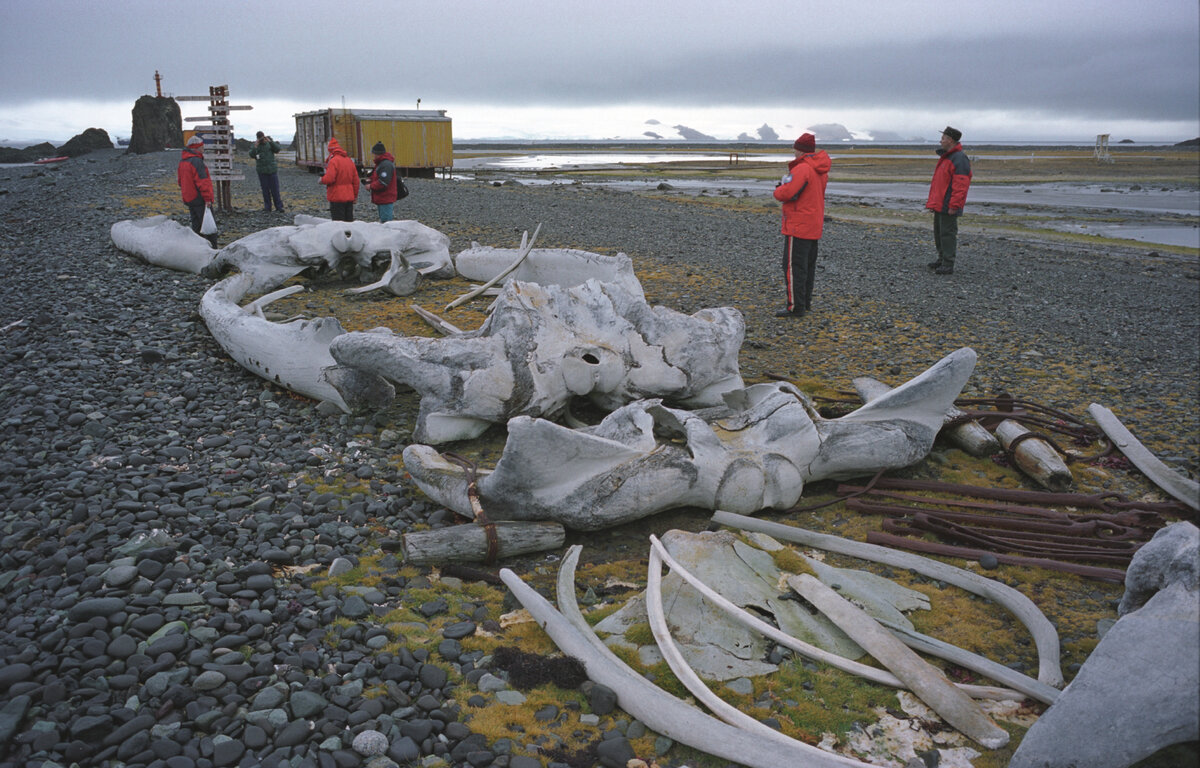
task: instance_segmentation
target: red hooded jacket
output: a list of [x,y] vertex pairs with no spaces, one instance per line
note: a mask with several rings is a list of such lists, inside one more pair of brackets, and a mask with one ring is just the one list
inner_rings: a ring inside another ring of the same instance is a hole
[[184,148],[181,154],[181,158],[177,171],[178,182],[181,192],[182,201],[186,204],[194,202],[199,195],[205,203],[212,204],[214,197],[212,181],[203,158],[203,153]]
[[359,188],[359,180],[357,168],[354,162],[340,146],[339,142],[335,138],[329,140],[328,147],[330,157],[327,163],[325,172],[320,179],[320,183],[327,186],[327,200],[331,202],[352,202],[356,200]]
[[789,174],[784,177],[785,181],[774,189],[774,197],[782,203],[782,234],[803,239],[816,240],[821,238],[823,230],[825,191],[832,160],[823,149],[814,153],[805,154],[789,163]]
[[398,188],[394,157],[391,153],[384,152],[383,154],[374,156],[375,167],[372,171],[368,182],[372,203],[379,205],[393,203],[397,200]]
[[964,207],[972,177],[970,162],[960,142],[948,151],[938,150],[940,157],[934,171],[928,199],[925,207],[936,212],[945,213],[961,214]]

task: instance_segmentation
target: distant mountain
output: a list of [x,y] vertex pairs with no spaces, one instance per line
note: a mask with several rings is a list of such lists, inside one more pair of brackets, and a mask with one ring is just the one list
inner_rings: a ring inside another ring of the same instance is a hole
[[681,125],[672,126],[680,135],[685,141],[700,141],[713,142],[718,141],[715,137],[708,135],[694,129]]
[[765,141],[775,141],[779,140],[779,136],[777,132],[768,125],[765,123],[756,130],[760,138]]
[[807,130],[811,132],[816,136],[817,140],[822,142],[843,141],[853,140],[854,138],[850,132],[844,125],[837,123],[811,125]]
[[662,140],[664,137],[652,131],[645,131],[642,135],[649,138],[658,140]]

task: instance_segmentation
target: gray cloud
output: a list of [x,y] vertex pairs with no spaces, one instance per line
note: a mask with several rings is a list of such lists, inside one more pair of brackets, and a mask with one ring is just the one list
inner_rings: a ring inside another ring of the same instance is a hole
[[[230,84],[235,100],[285,99],[320,107],[371,100],[432,107],[451,102],[520,106],[645,105],[802,108],[984,110],[1063,117],[1196,122],[1200,107],[1200,40],[1195,0],[1160,0],[1134,14],[1119,0],[1093,0],[1086,9],[1022,0],[1001,4],[964,1],[947,14],[921,2],[860,3],[848,8],[803,9],[790,2],[763,1],[761,15],[773,22],[730,32],[720,12],[698,14],[691,3],[612,0],[602,8],[565,6],[532,0],[507,7],[481,0],[395,3],[363,0],[352,11],[302,0],[273,15],[231,0],[212,0],[202,8],[143,0],[104,4],[80,0],[7,0],[0,8],[0,107],[43,99],[129,100],[153,91],[154,68],[163,72],[165,91],[179,96],[200,93],[210,84]],[[801,46],[785,31],[802,24],[814,31]],[[408,29],[403,46],[378,31]]]

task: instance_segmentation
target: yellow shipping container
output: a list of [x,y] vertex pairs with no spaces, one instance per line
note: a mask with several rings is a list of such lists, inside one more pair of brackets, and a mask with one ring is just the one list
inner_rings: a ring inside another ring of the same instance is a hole
[[361,110],[333,108],[295,114],[296,132],[294,140],[297,164],[314,170],[323,168],[326,160],[326,145],[330,136],[334,137],[360,168],[368,168],[373,165],[371,148],[380,141],[394,157],[396,166],[404,176],[433,177],[437,169],[451,169],[453,162],[452,123],[443,110]]

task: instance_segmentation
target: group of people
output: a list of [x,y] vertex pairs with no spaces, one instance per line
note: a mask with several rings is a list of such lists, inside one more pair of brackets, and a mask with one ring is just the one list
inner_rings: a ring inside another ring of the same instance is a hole
[[[327,146],[329,157],[325,171],[319,182],[327,187],[326,195],[330,205],[331,219],[338,221],[354,221],[354,205],[358,195],[360,182],[357,166],[335,137],[331,138]],[[395,159],[382,142],[377,142],[372,149],[374,166],[368,178],[361,182],[370,190],[372,203],[376,205],[379,222],[392,221],[394,214],[394,204],[399,196],[400,182],[396,173]]]
[[[183,203],[188,207],[192,231],[201,234],[205,214],[214,200],[214,191],[210,174],[204,160],[204,141],[199,135],[194,135],[186,141],[177,170],[177,178]],[[320,183],[325,185],[331,218],[338,221],[354,221],[354,205],[358,195],[360,180],[357,166],[335,138],[330,138],[327,147],[329,157]],[[372,149],[374,165],[369,177],[360,182],[370,190],[372,203],[376,205],[380,222],[392,221],[394,214],[394,204],[398,198],[401,183],[397,175],[394,157],[381,142],[377,142]],[[280,190],[276,156],[283,148],[271,137],[259,131],[248,155],[255,160],[263,201],[263,211],[284,211]],[[216,248],[217,234],[203,234]]]
[[[775,313],[776,317],[802,318],[811,308],[818,244],[823,232],[825,193],[832,161],[824,150],[817,151],[815,136],[806,132],[793,143],[795,159],[789,162],[788,171],[774,189],[774,198],[782,203],[782,233],[784,237],[783,269],[786,298],[785,307]],[[937,258],[927,265],[936,275],[953,274],[957,248],[958,217],[962,215],[972,175],[970,162],[961,145],[962,132],[948,125],[941,134],[938,163],[935,168],[925,208],[933,212],[934,236]]]

